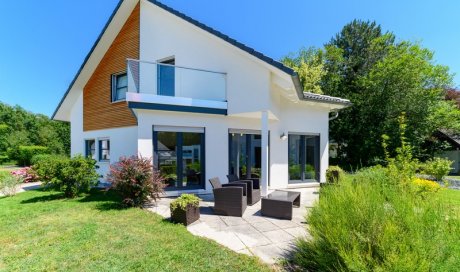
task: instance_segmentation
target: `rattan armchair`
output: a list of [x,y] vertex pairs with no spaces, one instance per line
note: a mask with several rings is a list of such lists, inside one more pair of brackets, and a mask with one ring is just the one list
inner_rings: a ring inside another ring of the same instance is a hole
[[243,182],[247,184],[247,203],[248,205],[252,205],[260,201],[261,197],[259,179],[255,178],[241,179],[237,177],[239,176],[233,175],[227,175],[228,181],[229,179],[229,184],[235,183],[235,182],[239,183]]
[[235,183],[221,184],[221,183],[218,177],[216,177],[209,180],[213,188],[214,200],[214,212],[215,214],[231,216],[242,216],[247,206],[247,184],[243,183],[233,182]]

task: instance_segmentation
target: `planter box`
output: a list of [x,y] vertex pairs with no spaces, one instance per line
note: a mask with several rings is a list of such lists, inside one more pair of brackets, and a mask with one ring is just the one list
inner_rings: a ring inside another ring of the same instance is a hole
[[195,207],[189,204],[186,208],[185,210],[179,209],[181,208],[176,208],[175,210],[171,210],[171,221],[178,223],[183,224],[187,226],[199,219],[200,217],[199,207]]

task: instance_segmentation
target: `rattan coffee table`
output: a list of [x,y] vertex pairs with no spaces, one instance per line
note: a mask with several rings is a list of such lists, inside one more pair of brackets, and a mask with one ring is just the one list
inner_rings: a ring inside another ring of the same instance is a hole
[[276,190],[267,196],[262,198],[261,203],[261,215],[266,216],[287,219],[292,220],[293,206],[300,207],[300,192],[284,191]]

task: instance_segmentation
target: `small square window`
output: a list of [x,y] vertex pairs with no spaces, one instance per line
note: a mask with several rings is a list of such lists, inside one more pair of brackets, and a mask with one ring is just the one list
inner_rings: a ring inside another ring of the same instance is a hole
[[85,156],[88,157],[92,158],[92,159],[96,160],[96,143],[94,139],[89,139],[91,140],[85,140]]
[[127,73],[122,73],[118,74],[112,75],[112,102],[121,101],[125,100],[126,98],[126,93],[128,90],[128,82]]
[[99,140],[99,161],[110,161],[110,140],[106,139],[102,140]]

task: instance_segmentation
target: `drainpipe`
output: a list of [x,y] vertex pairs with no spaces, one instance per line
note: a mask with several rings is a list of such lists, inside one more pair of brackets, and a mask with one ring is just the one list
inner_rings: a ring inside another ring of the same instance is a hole
[[330,113],[334,113],[334,115],[329,117],[329,121],[331,121],[335,119],[339,116],[339,112],[336,110],[335,110]]

